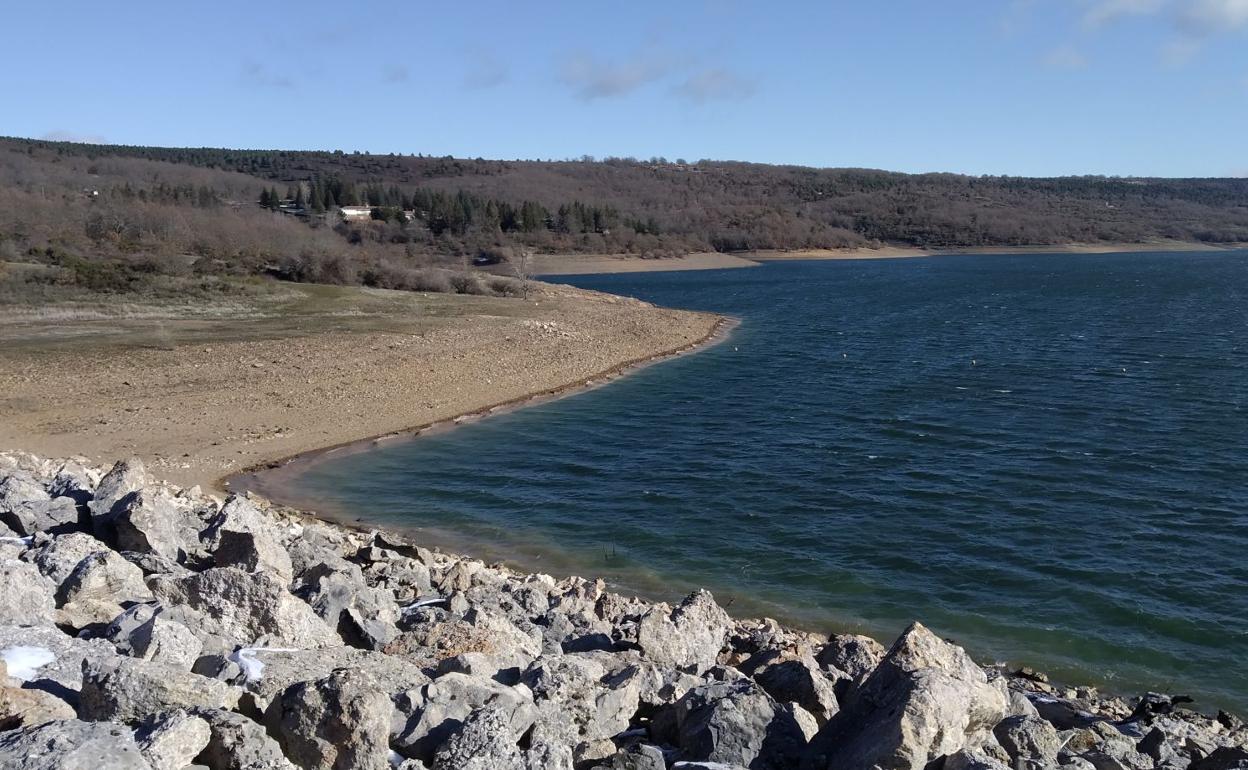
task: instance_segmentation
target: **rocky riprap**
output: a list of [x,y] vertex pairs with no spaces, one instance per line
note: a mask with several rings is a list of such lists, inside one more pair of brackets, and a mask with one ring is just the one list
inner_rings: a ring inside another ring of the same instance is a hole
[[982,669],[962,650],[915,623],[888,650],[865,636],[819,636],[783,628],[773,621],[734,620],[703,590],[673,607],[609,593],[601,581],[531,575],[423,548],[393,534],[357,532],[237,495],[226,500],[154,482],[137,459],[121,462],[106,472],[83,463],[4,453],[0,465],[0,767],[72,770],[207,768],[226,770],[273,768],[481,770],[727,768],[1030,770],[1062,766],[1077,770],[1219,770],[1248,767],[1248,730],[1233,716],[1207,717],[1183,708],[1181,699],[1150,695],[1132,702],[1051,686],[1039,674]]

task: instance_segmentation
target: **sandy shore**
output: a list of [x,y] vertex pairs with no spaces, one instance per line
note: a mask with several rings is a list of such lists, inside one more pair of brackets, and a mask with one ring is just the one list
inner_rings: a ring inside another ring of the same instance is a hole
[[534,273],[544,275],[563,275],[697,270],[752,267],[762,263],[780,261],[847,260],[909,258],[961,254],[1093,254],[1172,251],[1179,252],[1209,252],[1248,247],[1248,243],[1222,246],[1182,241],[1154,241],[1145,243],[1104,243],[1024,246],[973,247],[947,250],[934,250],[900,246],[884,246],[877,248],[781,250],[769,250],[733,253],[696,253],[670,258],[647,258],[624,254],[609,255],[549,254],[535,256],[532,264]]
[[750,255],[740,255],[712,252],[691,253],[680,257],[648,258],[625,254],[543,254],[534,256],[531,265],[532,273],[539,275],[564,275],[699,270],[754,267],[758,264]]
[[680,351],[713,335],[719,316],[659,308],[640,301],[539,283],[528,300],[335,289],[334,302],[315,296],[317,312],[295,316],[269,307],[235,310],[228,319],[188,316],[180,309],[133,311],[120,319],[62,312],[8,327],[0,351],[0,445],[50,455],[82,455],[102,463],[131,454],[141,456],[157,473],[178,484],[214,486],[233,473],[310,451],[410,429],[591,381],[629,364]]

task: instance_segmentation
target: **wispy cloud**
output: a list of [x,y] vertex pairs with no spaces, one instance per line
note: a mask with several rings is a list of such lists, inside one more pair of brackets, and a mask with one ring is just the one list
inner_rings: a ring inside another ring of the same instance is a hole
[[108,140],[104,137],[100,135],[57,129],[45,133],[39,138],[49,141],[68,142],[90,144],[107,144]]
[[489,53],[473,54],[469,67],[464,76],[463,81],[464,86],[470,89],[479,90],[494,88],[507,82],[509,75],[507,65]]
[[1162,51],[1163,62],[1173,65],[1182,64],[1199,52],[1207,39],[1223,33],[1232,32],[1248,27],[1248,0],[1190,0],[1179,5],[1175,10],[1172,20],[1176,33],[1176,37],[1164,45]]
[[1085,69],[1088,64],[1087,57],[1072,45],[1063,45],[1049,52],[1043,59],[1045,66],[1052,69],[1065,70],[1078,70]]
[[1096,29],[1130,16],[1145,16],[1154,14],[1160,11],[1164,4],[1164,0],[1097,0],[1083,13],[1082,24],[1085,29]]
[[606,61],[584,52],[573,54],[563,64],[560,75],[561,81],[568,85],[579,99],[586,100],[623,96],[670,74],[675,68],[675,60],[669,54],[648,49],[624,60]]
[[675,88],[675,92],[684,99],[699,104],[717,100],[738,100],[748,98],[755,93],[757,84],[723,68],[712,68],[693,73]]
[[1248,0],[1083,0],[1084,8],[1080,23],[1084,34],[1094,34],[1107,27],[1132,17],[1152,17],[1160,19],[1169,33],[1168,38],[1161,45],[1159,52],[1161,63],[1172,66],[1182,65],[1198,53],[1211,37],[1248,29]]
[[1179,25],[1193,34],[1209,34],[1228,29],[1237,29],[1248,25],[1248,0],[1195,0],[1181,5],[1177,15]]
[[295,81],[286,74],[279,72],[274,72],[264,65],[254,60],[248,60],[243,63],[241,71],[241,78],[244,84],[255,87],[285,89],[291,89],[295,87]]

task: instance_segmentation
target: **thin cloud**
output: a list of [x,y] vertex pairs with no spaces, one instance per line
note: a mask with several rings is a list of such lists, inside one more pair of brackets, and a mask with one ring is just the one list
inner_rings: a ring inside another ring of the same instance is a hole
[[1066,45],[1057,48],[1049,52],[1043,59],[1045,66],[1052,69],[1065,70],[1081,70],[1087,67],[1088,61],[1085,55],[1072,46]]
[[740,100],[752,96],[756,90],[755,83],[727,70],[720,68],[712,68],[692,74],[674,90],[683,99],[699,104],[720,100]]
[[1199,52],[1207,39],[1223,33],[1234,32],[1248,25],[1248,0],[1197,0],[1183,4],[1177,9],[1171,20],[1177,36],[1162,47],[1162,63],[1173,66],[1182,65]]
[[1085,32],[1095,32],[1107,26],[1132,16],[1161,16],[1170,30],[1170,38],[1161,45],[1159,53],[1161,62],[1169,66],[1181,66],[1198,53],[1209,38],[1248,28],[1248,0],[1092,0],[1085,10],[1081,21]]
[[560,80],[572,89],[573,94],[578,98],[586,101],[623,96],[652,83],[672,73],[676,66],[671,57],[660,52],[646,51],[622,61],[605,61],[587,53],[574,54],[565,61],[560,74]]
[[1187,4],[1178,12],[1177,21],[1182,28],[1192,34],[1210,34],[1229,29],[1234,30],[1248,25],[1248,0],[1196,0]]
[[466,88],[477,90],[483,90],[497,87],[507,82],[509,74],[506,64],[489,54],[473,55],[469,68],[463,77],[463,83]]
[[244,62],[241,74],[244,84],[257,87],[284,89],[294,89],[295,81],[285,74],[272,72],[264,65],[253,60]]
[[71,131],[58,129],[44,133],[40,138],[47,141],[66,142],[89,144],[107,144],[108,140],[104,136],[93,134],[87,134]]
[[1085,29],[1097,29],[1130,16],[1144,16],[1156,14],[1161,10],[1164,4],[1164,0],[1097,0],[1085,12],[1082,18],[1082,24]]

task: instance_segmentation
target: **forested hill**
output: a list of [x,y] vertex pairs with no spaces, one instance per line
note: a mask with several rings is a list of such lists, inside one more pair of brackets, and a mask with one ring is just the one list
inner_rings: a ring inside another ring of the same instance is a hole
[[[1248,241],[1248,179],[1167,179],[1084,177],[1045,178],[977,177],[948,174],[913,175],[861,169],[821,169],[728,162],[615,159],[549,162],[481,160],[351,153],[108,146],[6,139],[7,146],[93,158],[130,157],[240,173],[270,181],[281,191],[299,182],[332,179],[358,186],[361,203],[412,207],[413,196],[463,192],[471,195],[451,222],[425,221],[452,251],[518,241],[535,248],[599,251],[662,251],[830,248],[888,243],[934,248],[1110,241],[1128,242],[1159,238],[1218,243]],[[500,206],[522,207],[526,201],[541,205],[541,227],[508,227],[497,219]]]

